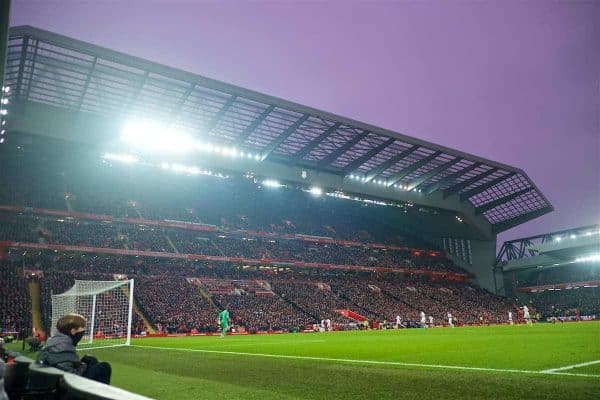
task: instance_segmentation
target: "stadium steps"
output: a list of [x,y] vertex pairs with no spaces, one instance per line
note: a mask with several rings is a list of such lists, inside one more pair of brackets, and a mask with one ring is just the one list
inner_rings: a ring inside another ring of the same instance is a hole
[[71,198],[69,197],[65,197],[65,199],[66,207],[69,212],[73,212],[74,210],[73,203],[72,205]]
[[[377,316],[377,318],[381,318],[380,314],[371,310],[366,307],[360,305],[355,302],[350,298],[344,294],[340,291],[333,291],[334,294],[339,298],[345,301],[348,305],[352,305],[358,308],[360,311],[370,315]],[[357,313],[356,313],[357,315],[361,316],[363,316]],[[367,320],[369,318],[363,317]]]
[[272,290],[275,295],[291,306],[291,307],[296,309],[309,316],[315,320],[318,321],[320,320],[320,317],[316,316],[317,315],[312,314],[291,300],[288,299],[282,296],[274,290]]
[[135,206],[133,206],[133,208],[136,213],[138,217],[138,218],[143,219],[145,218],[143,216],[139,209]]
[[216,309],[221,310],[223,309],[222,305],[216,300],[213,297],[205,288],[199,285],[198,290],[199,294],[215,307]]
[[40,282],[36,280],[31,280],[27,283],[28,291],[30,296],[31,302],[31,309],[32,325],[35,330],[39,332],[43,331],[42,317],[41,306],[41,295]]
[[171,247],[174,251],[175,253],[179,253],[179,251],[175,245],[174,243],[169,236],[170,235],[165,235],[167,241]]
[[[145,326],[148,333],[153,334],[157,332],[146,316],[142,311],[138,304],[137,300],[134,295],[133,306],[133,312],[137,314],[144,323]],[[128,286],[121,286],[121,289],[127,298],[129,298],[129,293]]]
[[215,248],[219,253],[220,255],[225,257],[226,255],[218,245],[212,240],[210,240],[210,242]]
[[130,249],[127,242],[129,241],[129,237],[125,234],[122,231],[120,225],[116,225],[117,237],[119,240],[124,249],[129,250],[131,250]]
[[344,316],[347,318],[352,319],[358,322],[363,322],[369,319],[351,310],[347,309],[337,309],[333,311],[335,311]]
[[382,289],[381,292],[386,295],[397,301],[406,305],[411,308],[415,308],[412,305],[401,298],[384,289]]

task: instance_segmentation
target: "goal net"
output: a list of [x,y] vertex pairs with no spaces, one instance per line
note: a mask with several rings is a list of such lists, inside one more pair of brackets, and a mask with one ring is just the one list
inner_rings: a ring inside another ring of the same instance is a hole
[[83,338],[78,344],[78,348],[91,348],[126,345],[130,345],[132,318],[133,294],[134,283],[132,279],[121,281],[90,281],[76,280],[74,286],[64,293],[52,296],[52,336],[56,333],[56,324],[59,318],[69,313],[75,313],[80,314],[86,318],[87,322],[86,332]]

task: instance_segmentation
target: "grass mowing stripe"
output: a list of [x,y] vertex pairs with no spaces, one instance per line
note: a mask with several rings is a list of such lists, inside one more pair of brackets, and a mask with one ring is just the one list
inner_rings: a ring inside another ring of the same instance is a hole
[[455,370],[476,371],[499,372],[527,374],[558,375],[586,377],[596,377],[600,378],[600,375],[546,371],[521,370],[517,369],[501,369],[478,367],[458,366],[446,365],[397,362],[386,361],[346,359],[308,356],[279,355],[260,353],[254,353],[227,351],[200,349],[178,348],[169,347],[138,345],[132,345],[132,347],[166,350],[223,354],[263,357],[304,360],[317,361],[324,361],[363,364],[405,366],[423,368],[431,368]]
[[588,366],[600,363],[600,360],[593,360],[595,361],[586,362],[578,364],[570,365],[558,368],[543,370],[542,372],[550,373],[555,372],[572,369]]

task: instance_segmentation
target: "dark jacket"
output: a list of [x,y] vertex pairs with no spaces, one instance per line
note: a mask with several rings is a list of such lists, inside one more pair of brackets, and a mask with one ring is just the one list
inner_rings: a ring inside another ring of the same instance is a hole
[[62,333],[58,332],[47,341],[43,349],[38,355],[37,362],[44,365],[55,367],[62,370],[80,375],[85,371],[86,366],[79,359],[76,352],[76,347],[73,345],[71,337]]
[[0,400],[8,400],[8,397],[5,391],[4,386],[4,377],[5,365],[4,361],[0,358]]

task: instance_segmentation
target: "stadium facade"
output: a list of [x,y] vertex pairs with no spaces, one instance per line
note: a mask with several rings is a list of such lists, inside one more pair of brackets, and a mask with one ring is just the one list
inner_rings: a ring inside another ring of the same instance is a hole
[[504,294],[503,270],[496,268],[496,234],[553,211],[552,205],[521,169],[428,142],[402,134],[218,81],[29,26],[21,26],[10,29],[4,85],[10,88],[10,102],[7,106],[7,140],[16,143],[41,137],[87,145],[102,152],[118,152],[123,149],[118,137],[128,121],[152,121],[164,127],[146,140],[160,142],[165,148],[177,146],[181,138],[176,132],[186,132],[187,137],[205,143],[201,151],[178,154],[179,161],[228,174],[251,174],[259,178],[288,183],[307,190],[319,190],[345,198],[353,197],[418,209],[435,216],[432,223],[411,225],[412,234],[447,251],[451,259],[461,267],[474,274],[479,285],[497,294]]

